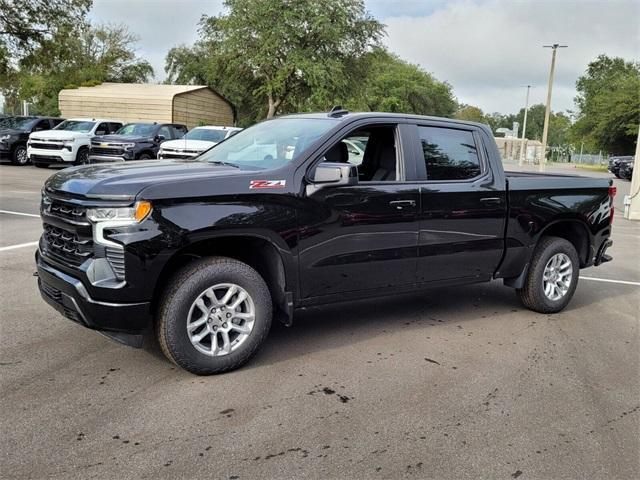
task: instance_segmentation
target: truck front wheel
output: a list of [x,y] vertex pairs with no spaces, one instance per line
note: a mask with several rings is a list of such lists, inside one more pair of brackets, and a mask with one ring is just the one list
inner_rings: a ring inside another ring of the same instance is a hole
[[517,290],[517,294],[524,305],[530,309],[542,313],[555,313],[564,309],[571,299],[577,286],[579,274],[579,258],[573,245],[568,241],[562,238],[548,236],[541,239],[535,249],[532,257],[523,288]]
[[156,324],[156,331],[163,353],[175,364],[195,374],[202,375],[221,373],[235,369],[247,362],[263,343],[270,329],[272,317],[272,303],[268,288],[261,276],[250,266],[234,259],[223,257],[212,257],[198,260],[188,265],[173,278],[165,291]]

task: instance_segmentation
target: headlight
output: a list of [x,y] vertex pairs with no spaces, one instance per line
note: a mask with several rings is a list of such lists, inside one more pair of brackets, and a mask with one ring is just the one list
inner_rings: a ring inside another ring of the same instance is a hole
[[129,150],[134,148],[136,144],[134,143],[124,143],[123,146],[125,150]]
[[140,222],[148,216],[152,208],[151,203],[147,201],[138,201],[133,207],[115,208],[96,208],[87,210],[87,218],[93,222],[97,223],[102,222],[109,222],[114,221],[119,223],[122,222],[129,222],[133,223]]
[[5,134],[7,135],[0,136],[0,141],[7,140],[11,138],[11,135],[9,134]]

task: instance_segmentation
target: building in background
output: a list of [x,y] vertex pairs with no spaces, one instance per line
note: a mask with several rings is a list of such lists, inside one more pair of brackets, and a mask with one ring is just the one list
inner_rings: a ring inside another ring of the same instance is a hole
[[62,90],[59,94],[59,109],[63,118],[88,117],[114,118],[126,122],[142,122],[175,123],[184,124],[190,129],[199,125],[210,125],[231,126],[235,125],[235,108],[230,102],[208,86],[148,84],[104,83],[96,86]]

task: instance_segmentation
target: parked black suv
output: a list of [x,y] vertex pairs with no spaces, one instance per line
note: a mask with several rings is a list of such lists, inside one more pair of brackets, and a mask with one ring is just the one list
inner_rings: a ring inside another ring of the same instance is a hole
[[0,159],[8,159],[17,165],[27,165],[30,161],[27,154],[27,142],[30,134],[34,132],[49,130],[53,128],[65,119],[50,117],[22,116],[15,116],[13,117],[3,117],[0,126]]
[[[505,172],[491,130],[485,125],[448,119],[399,114],[338,112],[287,116],[259,123],[221,142],[193,160],[163,160],[68,168],[50,177],[44,186],[41,212],[44,228],[36,257],[39,287],[44,299],[70,319],[129,344],[140,344],[142,332],[153,323],[163,351],[172,362],[200,375],[221,372],[243,365],[265,340],[273,318],[291,325],[295,309],[438,286],[456,286],[499,279],[515,289],[526,308],[547,314],[559,312],[569,303],[579,282],[579,270],[611,260],[606,251],[610,244],[614,189],[611,179],[561,175]],[[348,150],[355,140],[362,148],[362,154]]]
[[617,178],[621,178],[620,171],[621,167],[625,164],[633,161],[635,157],[631,156],[616,156],[609,158],[609,163],[608,168],[609,172],[614,174]]
[[632,157],[632,160],[627,162],[621,163],[618,173],[619,178],[630,180],[632,179],[634,167],[634,161]]
[[156,159],[160,145],[163,141],[178,139],[187,133],[187,127],[180,124],[154,123],[130,123],[121,127],[118,131],[111,135],[96,136],[92,139],[89,159],[89,163],[117,162],[133,160],[141,160]]

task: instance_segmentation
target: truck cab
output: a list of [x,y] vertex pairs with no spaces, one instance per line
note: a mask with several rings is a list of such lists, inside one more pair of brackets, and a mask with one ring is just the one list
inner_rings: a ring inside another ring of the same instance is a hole
[[116,120],[88,118],[72,118],[59,123],[56,127],[50,130],[35,132],[30,135],[27,144],[27,156],[36,167],[45,168],[52,164],[85,165],[88,161],[91,138],[96,135],[102,135],[114,132],[122,126],[122,122]]

